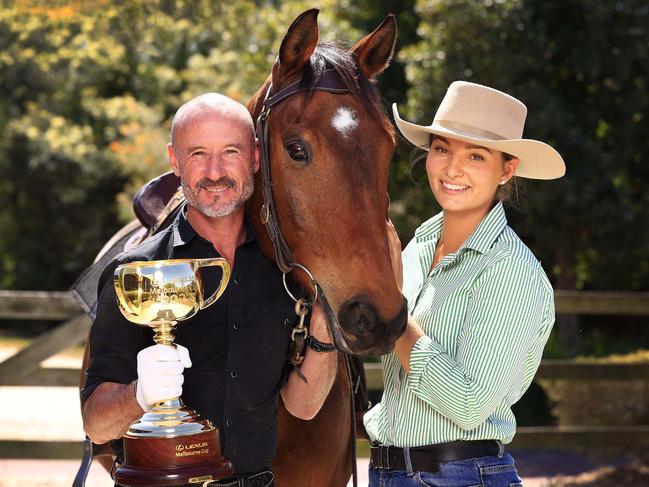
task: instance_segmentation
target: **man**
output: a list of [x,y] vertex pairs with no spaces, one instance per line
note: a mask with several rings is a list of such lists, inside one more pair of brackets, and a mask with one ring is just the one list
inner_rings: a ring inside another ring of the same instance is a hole
[[[220,94],[209,93],[190,100],[179,109],[173,120],[168,154],[172,170],[180,177],[187,205],[182,208],[172,225],[135,249],[117,257],[103,272],[97,315],[90,336],[90,360],[86,384],[82,392],[84,429],[93,442],[100,444],[123,436],[130,424],[161,399],[182,394],[186,404],[214,422],[221,432],[223,453],[233,463],[240,485],[248,485],[246,479],[266,476],[272,486],[272,475],[267,472],[275,453],[277,399],[280,392],[289,412],[302,419],[310,419],[318,412],[332,384],[336,369],[336,355],[308,350],[301,371],[308,380],[302,380],[286,363],[291,331],[296,321],[294,304],[283,288],[281,274],[274,264],[260,254],[252,228],[245,219],[245,202],[253,192],[253,174],[260,168],[252,118],[244,106]],[[177,328],[175,333],[177,348],[152,345],[152,330],[129,323],[118,310],[111,276],[118,264],[130,261],[181,258],[209,258],[219,256],[226,258],[233,270],[227,290],[217,302]],[[310,332],[318,341],[331,342],[321,313],[316,310],[311,320]]]

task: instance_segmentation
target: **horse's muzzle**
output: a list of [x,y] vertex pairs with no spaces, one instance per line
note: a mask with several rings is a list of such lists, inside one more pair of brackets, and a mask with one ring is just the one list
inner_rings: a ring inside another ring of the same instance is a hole
[[359,295],[345,302],[339,309],[338,318],[342,331],[348,346],[352,353],[359,355],[383,355],[392,351],[396,340],[401,336],[405,329],[407,321],[407,308],[405,298],[402,306],[396,316],[388,320],[381,319],[380,315],[372,302],[363,295]]

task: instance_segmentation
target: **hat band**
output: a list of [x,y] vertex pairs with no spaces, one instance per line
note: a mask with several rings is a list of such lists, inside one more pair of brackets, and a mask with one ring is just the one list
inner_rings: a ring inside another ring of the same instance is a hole
[[459,122],[444,120],[435,120],[432,125],[436,124],[448,129],[459,132],[462,136],[477,137],[492,140],[506,140],[507,138],[495,133],[488,131]]

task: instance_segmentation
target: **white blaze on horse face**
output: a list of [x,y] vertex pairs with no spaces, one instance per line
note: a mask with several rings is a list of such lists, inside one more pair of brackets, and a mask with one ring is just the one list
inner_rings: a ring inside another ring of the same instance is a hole
[[358,120],[356,119],[355,114],[353,110],[347,107],[339,107],[332,119],[332,126],[344,136],[349,136],[358,124]]

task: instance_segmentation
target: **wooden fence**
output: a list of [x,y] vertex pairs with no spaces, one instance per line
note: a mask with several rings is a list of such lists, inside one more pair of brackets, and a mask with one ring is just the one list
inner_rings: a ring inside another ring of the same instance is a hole
[[[71,295],[65,292],[0,291],[0,320],[61,320],[61,324],[32,340],[28,346],[0,363],[0,386],[61,386],[78,387],[80,370],[70,369],[41,368],[41,362],[74,344],[81,343],[88,333],[90,322]],[[522,427],[518,429],[512,446],[520,448],[536,447],[547,448],[577,448],[602,445],[626,448],[649,446],[649,425],[617,426]],[[649,293],[589,292],[557,291],[555,295],[557,313],[569,315],[636,315],[649,316]],[[543,360],[536,378],[586,381],[601,380],[649,380],[649,363],[609,364],[578,362],[571,360]],[[0,458],[81,458],[82,443],[74,441],[29,441],[0,439]],[[383,386],[380,365],[369,362],[366,366],[368,386],[371,390],[381,390]],[[358,441],[361,454],[367,450],[366,442]]]

